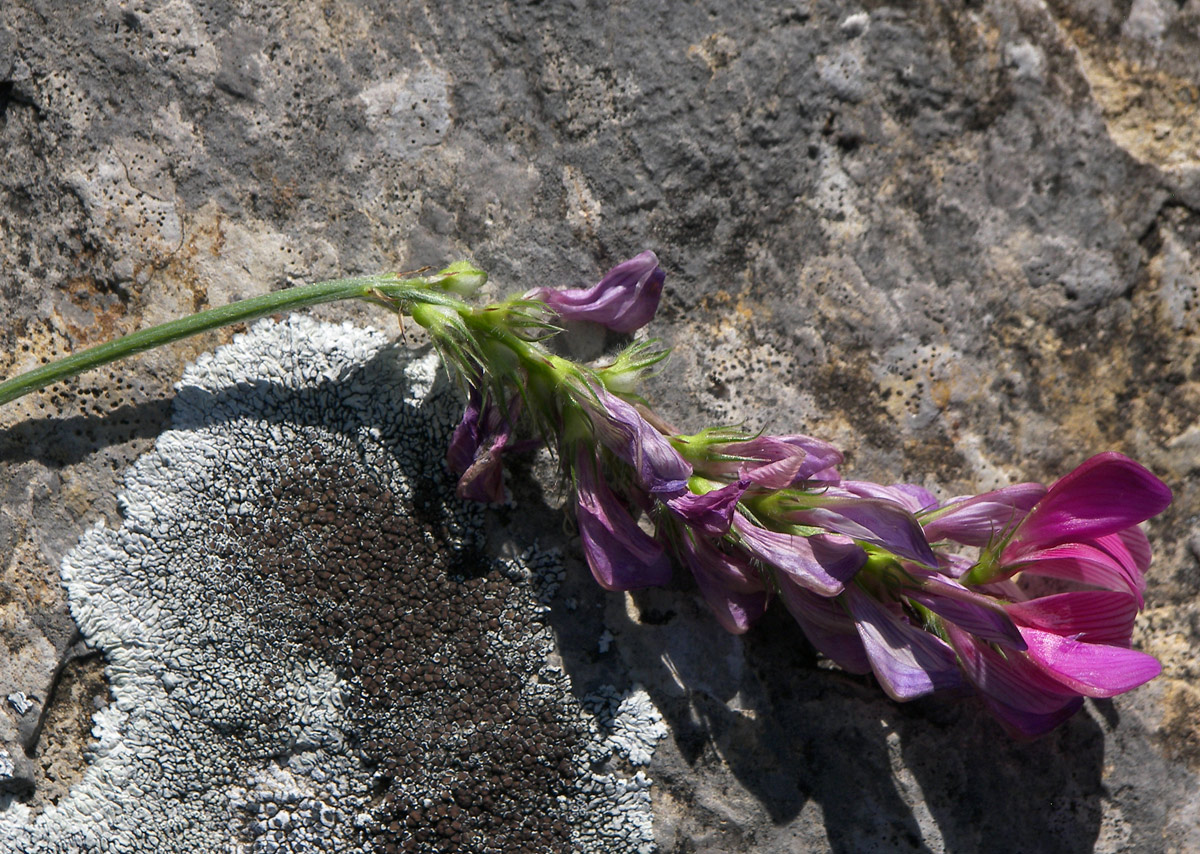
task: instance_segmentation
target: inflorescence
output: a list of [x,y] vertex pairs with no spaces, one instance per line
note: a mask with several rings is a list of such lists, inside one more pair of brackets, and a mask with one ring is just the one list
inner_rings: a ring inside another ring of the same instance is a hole
[[[843,455],[829,443],[809,436],[748,434],[735,428],[715,428],[688,435],[671,430],[634,391],[638,378],[667,355],[652,342],[633,344],[605,367],[585,367],[553,355],[540,344],[556,323],[584,321],[631,333],[654,316],[665,275],[651,251],[618,265],[589,290],[534,289],[522,298],[472,313],[435,308],[419,319],[466,382],[469,402],[448,454],[462,495],[486,501],[503,500],[502,462],[527,423],[555,449],[573,488],[576,521],[590,571],[606,590],[627,590],[666,584],[675,561],[687,567],[723,628],[744,633],[778,597],[819,651],[850,673],[873,673],[889,696],[904,702],[944,688],[972,685],[1008,730],[1028,737],[1045,733],[1078,711],[1084,697],[1110,697],[1144,684],[1162,670],[1155,658],[1130,648],[1133,621],[1141,605],[1151,548],[1139,524],[1166,509],[1172,492],[1140,464],[1115,452],[1096,455],[1051,486],[1026,483],[942,502],[922,486],[846,480],[837,471]],[[1059,592],[1036,596],[1021,585],[1024,576],[1058,579]],[[638,524],[641,515],[653,522],[653,534]]]
[[[446,454],[462,497],[488,502],[504,501],[504,457],[543,443],[556,452],[574,500],[574,515],[589,568],[604,589],[629,590],[666,584],[676,563],[686,566],[723,628],[744,633],[778,597],[819,651],[850,673],[873,673],[889,696],[904,702],[952,686],[973,686],[1008,731],[1030,737],[1049,731],[1080,709],[1083,697],[1109,697],[1131,690],[1160,673],[1156,659],[1129,647],[1134,619],[1141,606],[1151,547],[1139,524],[1167,508],[1172,492],[1143,466],[1116,452],[1094,456],[1048,488],[1032,482],[941,502],[924,487],[842,479],[838,448],[808,435],[766,435],[723,426],[685,435],[669,426],[637,393],[638,383],[668,355],[654,340],[633,343],[605,365],[585,365],[559,356],[547,344],[566,323],[594,323],[627,334],[644,327],[657,310],[665,275],[651,251],[615,266],[591,289],[541,289],[482,307],[467,302],[487,277],[465,261],[428,276],[364,279],[310,286],[301,299],[272,295],[247,302],[247,315],[339,298],[361,298],[409,316],[428,331],[444,362],[463,384],[468,402]],[[243,318],[227,307],[223,316],[179,322],[159,340],[151,330],[138,334],[137,350]],[[0,383],[0,403],[60,377],[47,374]],[[1031,591],[1024,578],[1055,578],[1055,592]],[[94,364],[124,356],[119,347],[101,345]],[[71,372],[89,368],[85,353],[72,358]]]

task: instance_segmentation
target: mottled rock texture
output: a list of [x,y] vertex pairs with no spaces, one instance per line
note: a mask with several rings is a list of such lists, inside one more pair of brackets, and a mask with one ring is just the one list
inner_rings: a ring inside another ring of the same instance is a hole
[[[1176,504],[1148,529],[1157,552],[1136,643],[1163,658],[1165,676],[1129,697],[1095,704],[1048,739],[1009,744],[973,702],[941,697],[899,708],[868,683],[819,667],[796,629],[777,613],[741,640],[721,636],[686,584],[626,600],[593,591],[568,542],[567,594],[583,612],[602,615],[614,639],[610,654],[571,619],[556,628],[564,656],[601,657],[615,681],[644,683],[672,731],[653,759],[655,834],[664,851],[1184,851],[1200,849],[1200,571],[1200,333],[1200,5],[1169,0],[863,4],[699,3],[107,3],[81,8],[14,0],[0,7],[0,375],[188,310],[336,274],[436,264],[467,254],[491,272],[497,292],[584,281],[643,247],[657,250],[670,278],[655,329],[677,352],[651,393],[684,428],[725,420],[816,432],[846,447],[854,476],[916,480],[949,495],[1016,480],[1051,479],[1092,453],[1113,448],[1140,458],[1173,487]],[[165,427],[182,365],[227,336],[208,336],[63,385],[0,412],[0,697],[19,690],[54,705],[89,691],[90,661],[60,667],[74,640],[59,579],[59,562],[96,519],[117,525],[120,475]],[[8,754],[31,760],[13,772],[37,804],[57,799],[82,768],[81,712],[63,713],[25,745],[20,717],[5,703],[0,729]],[[531,510],[494,521],[499,538],[524,525],[547,541],[562,530],[552,511],[561,500],[536,467],[516,492]],[[367,319],[364,308],[325,307],[319,316]]]

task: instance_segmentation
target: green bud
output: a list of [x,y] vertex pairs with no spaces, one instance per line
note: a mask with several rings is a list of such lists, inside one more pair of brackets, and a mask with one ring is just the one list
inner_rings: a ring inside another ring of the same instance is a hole
[[487,280],[487,274],[468,261],[462,260],[453,263],[437,273],[428,278],[429,284],[449,292],[463,296],[470,296],[480,289]]

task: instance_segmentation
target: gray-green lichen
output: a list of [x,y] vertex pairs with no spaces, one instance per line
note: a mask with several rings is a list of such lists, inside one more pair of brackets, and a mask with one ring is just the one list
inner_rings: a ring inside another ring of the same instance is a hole
[[461,404],[433,358],[391,347],[380,333],[295,318],[279,324],[268,321],[189,368],[178,388],[173,426],[127,474],[121,527],[91,529],[62,565],[73,613],[88,641],[105,653],[114,702],[96,714],[89,770],[64,799],[36,815],[12,798],[0,802],[0,849],[35,852],[651,851],[650,779],[632,766],[645,765],[666,729],[646,694],[604,690],[577,701],[556,654],[546,604],[563,571],[555,555],[530,547],[517,557],[496,560],[484,553],[480,509],[457,500],[441,457]]

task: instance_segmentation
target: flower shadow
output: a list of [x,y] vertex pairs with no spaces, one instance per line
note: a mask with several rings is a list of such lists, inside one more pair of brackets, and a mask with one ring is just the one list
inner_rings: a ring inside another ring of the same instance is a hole
[[[872,681],[822,667],[798,628],[776,607],[742,639],[724,635],[687,585],[678,590],[637,592],[629,609],[609,607],[607,614],[633,681],[644,685],[667,720],[671,735],[656,757],[652,774],[673,799],[692,804],[683,832],[694,838],[720,832],[728,841],[721,850],[768,850],[802,839],[806,849],[840,852],[897,851],[998,852],[1029,851],[1077,853],[1092,851],[1100,829],[1105,737],[1096,721],[1082,713],[1045,738],[1032,742],[1013,742],[971,695],[939,695],[903,705],[890,701]],[[639,613],[655,617],[648,626],[637,618]]]

